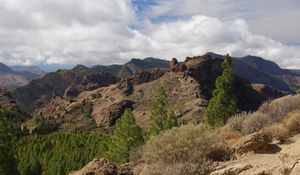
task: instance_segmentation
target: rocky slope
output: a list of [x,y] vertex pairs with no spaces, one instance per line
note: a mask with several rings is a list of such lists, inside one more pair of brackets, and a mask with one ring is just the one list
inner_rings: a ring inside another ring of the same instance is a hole
[[[239,58],[233,58],[233,65],[235,70],[238,75],[247,79],[252,83],[259,84],[265,84],[280,90],[288,92],[292,92],[297,89],[300,85],[300,76],[294,72],[289,70],[280,68],[277,64],[271,61],[263,59],[264,58],[253,56],[246,56]],[[224,56],[213,53],[208,53],[212,58],[216,58],[223,59]]]
[[[91,122],[95,121],[95,127],[106,128],[113,126],[115,122],[120,116],[126,107],[133,108],[138,123],[145,129],[147,129],[149,117],[153,99],[159,87],[164,86],[168,94],[171,105],[169,109],[174,111],[179,120],[184,121],[201,121],[203,118],[203,112],[208,103],[215,85],[215,80],[222,72],[221,66],[222,60],[218,59],[211,59],[209,55],[199,56],[200,57],[187,58],[185,62],[180,63],[173,59],[170,64],[170,70],[162,69],[156,69],[146,70],[135,73],[133,77],[126,80],[120,81],[116,84],[109,85],[105,86],[101,86],[100,82],[91,89],[85,88],[82,84],[67,88],[61,94],[53,93],[49,104],[35,110],[34,115],[40,115],[54,120],[60,124],[60,131],[90,128]],[[255,110],[265,100],[269,98],[274,98],[273,94],[264,94],[252,88],[251,83],[243,78],[237,77],[234,86],[236,94],[238,98],[238,108],[244,111]],[[279,97],[280,93],[276,94],[274,89],[274,93]]]
[[[261,148],[256,150],[262,150],[257,153],[251,152],[255,147],[248,148],[249,153],[238,159],[226,162],[223,162],[218,165],[219,169],[211,173],[211,175],[272,175],[295,175],[300,174],[300,153],[299,149],[300,143],[300,135],[296,135],[291,138],[289,142],[284,144],[273,143],[268,145],[267,142],[261,142],[260,145],[268,146],[263,149]],[[252,142],[253,144],[259,140],[254,138],[250,139],[247,135],[248,139],[248,143]],[[244,147],[246,144],[246,142],[243,142]]]
[[[116,83],[118,79],[125,79],[131,76],[136,72],[151,68],[161,68],[168,67],[168,62],[163,60],[151,58],[146,58],[142,60],[138,59],[133,59],[129,62],[124,65],[100,66],[95,66],[91,68],[86,67],[82,65],[79,65],[74,68],[70,70],[59,70],[59,71],[46,74],[43,78],[33,81],[26,85],[15,90],[13,94],[22,109],[30,113],[44,105],[48,104],[51,100],[53,92],[58,96],[63,97],[72,98],[78,95],[81,91],[92,90],[104,86]],[[148,74],[144,76],[144,80],[150,78]],[[139,81],[144,81],[143,79]]]

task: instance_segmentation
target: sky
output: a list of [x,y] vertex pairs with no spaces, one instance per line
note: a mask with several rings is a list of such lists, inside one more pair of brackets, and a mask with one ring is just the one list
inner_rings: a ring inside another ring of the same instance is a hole
[[188,56],[202,55],[208,52],[223,54],[229,53],[233,56],[240,57],[248,55],[260,56],[276,62],[282,67],[300,69],[300,0],[294,0],[167,0],[0,0],[0,62],[10,65],[46,65],[50,64],[63,65],[73,65],[78,64],[91,65],[102,64],[106,65],[124,63],[133,58],[155,57],[169,60],[174,57],[182,61]]

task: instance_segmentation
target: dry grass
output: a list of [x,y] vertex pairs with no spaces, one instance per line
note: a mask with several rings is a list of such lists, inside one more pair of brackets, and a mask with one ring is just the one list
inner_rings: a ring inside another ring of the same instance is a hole
[[234,141],[238,139],[241,135],[245,135],[253,133],[259,131],[263,129],[266,134],[270,136],[270,138],[280,140],[284,140],[288,138],[290,134],[300,132],[300,111],[296,111],[300,108],[300,95],[290,95],[275,100],[266,102],[260,107],[258,111],[251,113],[241,113],[236,115],[229,119],[226,125],[221,129],[220,136],[229,143]]
[[274,100],[270,102],[266,102],[260,107],[259,111],[271,117],[274,122],[280,122],[288,113],[298,109],[300,108],[300,94],[296,94],[298,95],[290,95]]
[[259,112],[255,112],[253,113],[252,113],[247,116],[245,116],[245,120],[241,123],[242,127],[242,131],[241,132],[246,135],[249,134],[256,132],[267,126],[271,124],[272,122],[271,118],[267,115],[263,113]]
[[292,134],[299,133],[300,131],[300,111],[296,111],[289,113],[285,119],[284,122],[285,126],[291,135]]
[[269,125],[272,123],[272,119],[267,115],[261,112],[256,112],[252,113],[242,113],[232,117],[232,118],[229,119],[227,123],[224,127],[222,131],[226,132],[230,135],[239,135],[233,133],[240,133],[246,135],[246,134],[250,134],[256,132]]

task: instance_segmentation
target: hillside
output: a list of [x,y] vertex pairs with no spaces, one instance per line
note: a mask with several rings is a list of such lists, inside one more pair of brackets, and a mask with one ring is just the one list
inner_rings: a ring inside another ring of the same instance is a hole
[[33,67],[23,67],[25,66],[10,67],[4,64],[0,63],[0,87],[6,89],[13,90],[16,88],[27,84],[32,80],[42,77],[44,74],[44,72],[37,68]]
[[13,95],[18,102],[21,108],[25,111],[29,113],[33,112],[35,109],[47,104],[51,101],[52,95],[53,93],[58,96],[63,97],[64,95],[69,96],[75,96],[82,92],[86,90],[93,90],[100,87],[105,86],[116,83],[118,79],[124,79],[128,78],[138,71],[151,68],[161,68],[168,67],[168,62],[158,59],[150,58],[146,58],[142,60],[137,59],[133,59],[129,62],[124,65],[100,66],[95,66],[91,68],[86,67],[82,65],[79,65],[74,68],[70,70],[61,70],[47,74],[43,77],[41,79],[35,80],[24,86],[17,89],[13,92]]
[[300,113],[299,109],[300,105],[300,95],[288,95],[266,103],[260,107],[257,111],[248,113],[241,113],[233,117],[222,127],[215,131],[209,130],[201,124],[186,124],[179,127],[175,127],[151,138],[145,144],[142,151],[138,154],[144,154],[138,160],[134,159],[127,163],[119,165],[110,160],[104,158],[98,159],[94,159],[77,171],[71,171],[69,175],[83,175],[88,173],[101,174],[101,172],[113,173],[119,175],[124,174],[156,175],[154,174],[175,175],[193,175],[197,174],[202,175],[296,175],[300,173],[299,161],[300,157],[299,147],[300,143],[299,126]]
[[[60,131],[68,131],[76,129],[87,130],[91,129],[91,122],[96,121],[93,127],[108,128],[114,125],[116,120],[119,118],[126,108],[132,108],[138,122],[146,131],[148,125],[150,112],[153,99],[159,87],[164,86],[169,96],[169,99],[172,103],[169,109],[174,111],[179,120],[185,122],[193,121],[198,122],[203,120],[203,114],[215,85],[215,80],[222,72],[221,66],[222,60],[218,59],[210,59],[209,55],[199,56],[200,57],[187,58],[185,62],[179,63],[173,58],[170,70],[160,69],[145,70],[135,74],[131,79],[123,80],[115,84],[100,87],[79,93],[76,93],[72,96],[66,94],[70,91],[68,87],[62,98],[58,93],[52,96],[48,104],[39,108],[34,111],[34,116],[42,116],[46,118],[51,119],[60,125]],[[271,88],[267,88],[263,90],[253,89],[249,81],[236,76],[235,87],[235,93],[238,98],[238,106],[240,110],[247,111],[256,110],[262,102],[268,99],[280,97],[286,94]]]
[[[265,84],[273,87],[280,90],[288,92],[294,92],[300,85],[300,81],[299,83],[300,76],[292,72],[292,71],[280,68],[277,64],[271,61],[263,59],[264,58],[253,56],[247,56],[239,58],[233,58],[233,65],[235,70],[238,75],[247,79],[251,81],[251,83],[258,84]],[[218,58],[223,59],[224,56],[213,53],[207,53],[214,58]]]

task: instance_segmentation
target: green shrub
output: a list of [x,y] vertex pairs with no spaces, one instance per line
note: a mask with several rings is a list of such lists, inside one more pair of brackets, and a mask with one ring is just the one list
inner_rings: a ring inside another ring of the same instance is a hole
[[208,154],[218,147],[220,142],[216,133],[212,132],[206,128],[203,124],[195,125],[190,124],[184,125],[178,128],[173,128],[167,131],[156,136],[151,137],[149,141],[147,141],[144,147],[144,153],[143,158],[147,163],[168,164],[186,163],[189,162],[194,163],[199,162],[203,162],[206,158]]
[[32,133],[39,134],[47,134],[57,131],[59,128],[59,124],[54,122],[55,121],[51,121],[44,118],[40,118],[35,120],[36,124],[37,125],[35,129],[32,130]]

